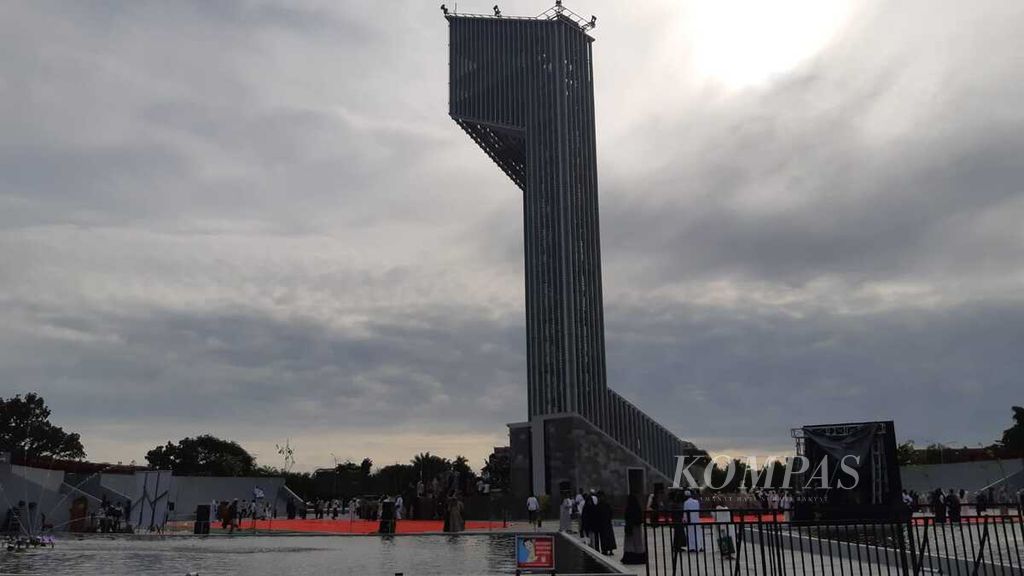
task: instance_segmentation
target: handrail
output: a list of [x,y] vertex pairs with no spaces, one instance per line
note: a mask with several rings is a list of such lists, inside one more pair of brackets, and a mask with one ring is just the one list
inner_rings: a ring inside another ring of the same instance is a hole
[[592,16],[589,20],[563,6],[561,0],[557,0],[555,5],[536,16],[507,16],[499,12],[491,14],[471,13],[458,12],[453,9],[445,9],[445,17],[481,18],[494,19],[517,20],[552,20],[562,18],[567,19],[577,25],[581,30],[585,32],[596,27],[596,17]]

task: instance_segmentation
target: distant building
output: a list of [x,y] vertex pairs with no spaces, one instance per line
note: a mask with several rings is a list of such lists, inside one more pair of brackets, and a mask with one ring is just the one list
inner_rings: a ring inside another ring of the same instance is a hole
[[671,481],[677,455],[698,451],[692,443],[684,442],[606,386],[592,56],[592,38],[586,32],[591,25],[559,6],[537,19],[446,13],[450,34],[450,116],[523,192],[525,233],[528,421],[509,425],[512,456],[512,488],[515,493],[557,494],[560,490],[593,487],[620,494]]
[[[37,532],[47,526],[55,530],[82,530],[88,528],[91,515],[97,512],[104,501],[111,504],[128,504],[132,512],[128,523],[145,530],[154,518],[157,523],[194,520],[197,506],[210,504],[212,500],[253,500],[257,486],[265,499],[283,517],[287,499],[300,499],[287,488],[283,477],[243,477],[175,476],[169,471],[154,471],[139,467],[72,461],[54,461],[48,463],[34,462],[31,466],[0,462],[0,485],[11,500],[0,512],[1,519],[8,508],[22,508],[21,514],[26,520],[25,531]],[[23,494],[23,500],[14,497]]]
[[900,466],[900,472],[904,489],[924,494],[939,488],[944,490],[953,489],[962,489],[972,494],[979,491],[991,489],[996,496],[1003,494],[1008,499],[1012,499],[1019,490],[1024,489],[1024,459],[988,460],[979,459],[952,463],[938,464],[913,464]]

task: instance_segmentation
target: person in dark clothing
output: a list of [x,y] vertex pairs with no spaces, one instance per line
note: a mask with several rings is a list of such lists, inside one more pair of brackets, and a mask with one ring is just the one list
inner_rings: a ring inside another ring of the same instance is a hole
[[612,526],[612,511],[606,495],[602,492],[597,493],[598,502],[596,508],[596,517],[599,545],[599,549],[603,555],[611,555],[617,547]]
[[233,533],[237,525],[238,519],[238,501],[236,498],[228,507],[226,516],[227,524],[229,529],[229,533]]
[[956,492],[952,489],[950,489],[946,499],[947,512],[949,517],[950,522],[957,523],[961,522],[961,501]]
[[296,518],[296,506],[294,498],[289,498],[286,504],[286,515],[287,519],[292,520]]
[[595,517],[596,507],[593,494],[585,494],[581,514],[581,536],[589,541],[590,545],[596,549],[597,547],[597,533],[595,527]]
[[672,545],[674,550],[685,550],[688,544],[684,521],[683,504],[681,500],[682,492],[675,491],[670,494],[668,509],[671,524],[673,528],[673,543]]
[[225,501],[220,501],[218,505],[217,513],[217,517],[221,522],[221,530],[227,530],[229,522],[228,515],[228,510],[229,504]]
[[660,520],[660,513],[662,505],[660,492],[656,488],[655,492],[652,492],[649,497],[647,503],[646,510],[649,517],[648,521],[652,523],[658,523]]
[[987,510],[988,504],[988,496],[984,491],[980,491],[976,498],[976,514],[980,516],[984,514]]
[[625,512],[625,525],[624,552],[621,562],[625,564],[645,564],[647,560],[647,552],[644,540],[644,514],[637,496],[631,493],[628,497]]
[[947,510],[944,496],[941,489],[935,489],[931,495],[931,507],[937,524],[944,524],[946,520],[946,510]]

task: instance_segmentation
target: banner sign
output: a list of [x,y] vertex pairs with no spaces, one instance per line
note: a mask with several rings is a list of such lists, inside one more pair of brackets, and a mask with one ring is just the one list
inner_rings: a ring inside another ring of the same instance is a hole
[[553,571],[555,566],[554,561],[554,535],[516,535],[516,568],[534,571],[540,571],[544,570]]

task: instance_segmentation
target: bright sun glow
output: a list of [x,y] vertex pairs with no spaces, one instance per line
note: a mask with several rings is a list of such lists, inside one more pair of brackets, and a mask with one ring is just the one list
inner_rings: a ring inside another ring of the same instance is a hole
[[692,54],[698,74],[731,88],[743,88],[760,84],[790,70],[812,56],[825,46],[841,27],[849,14],[849,5],[842,0],[698,0],[695,4]]

